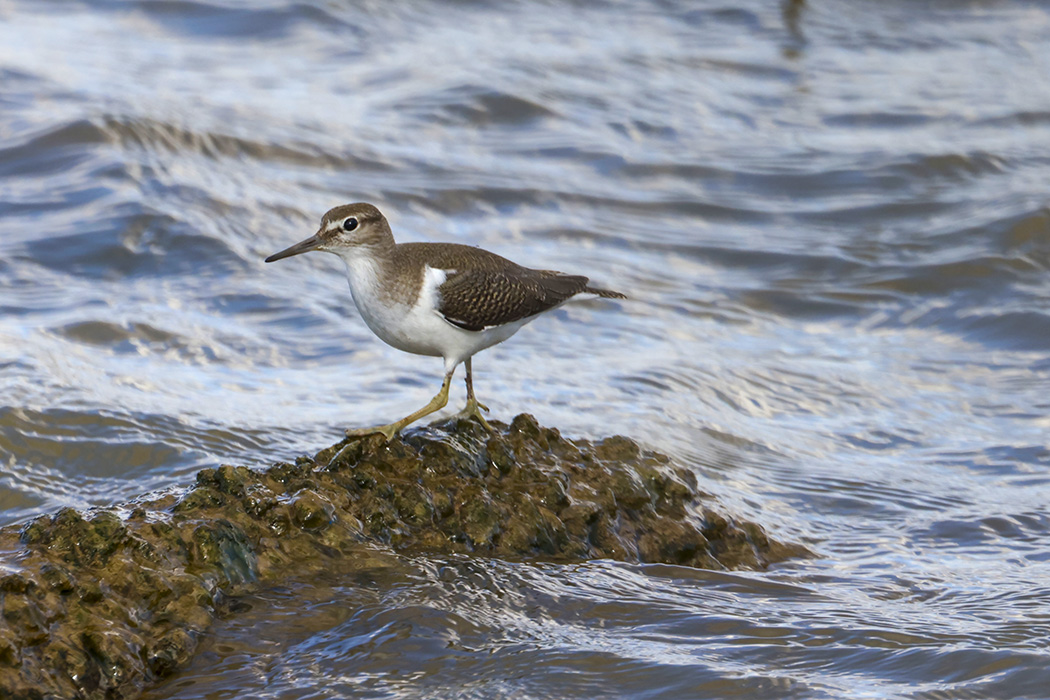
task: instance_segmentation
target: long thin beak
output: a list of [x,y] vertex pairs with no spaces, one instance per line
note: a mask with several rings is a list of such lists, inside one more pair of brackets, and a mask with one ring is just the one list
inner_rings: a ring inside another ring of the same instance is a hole
[[308,238],[266,258],[264,262],[268,263],[318,249],[321,245],[321,240],[316,234]]

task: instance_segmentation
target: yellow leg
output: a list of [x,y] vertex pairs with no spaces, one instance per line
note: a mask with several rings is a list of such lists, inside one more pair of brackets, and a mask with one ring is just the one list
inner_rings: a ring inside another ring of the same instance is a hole
[[489,408],[477,401],[473,389],[471,359],[469,358],[465,361],[466,375],[467,401],[465,408],[458,415],[458,417],[465,418],[477,418],[482,425],[490,432],[493,432],[493,428],[488,423],[479,409],[482,409],[487,412]]
[[372,428],[352,429],[346,429],[346,437],[361,437],[376,434],[382,434],[388,442],[403,428],[421,418],[441,409],[447,405],[452,373],[446,374],[440,391],[431,400],[428,404],[406,417],[393,423]]

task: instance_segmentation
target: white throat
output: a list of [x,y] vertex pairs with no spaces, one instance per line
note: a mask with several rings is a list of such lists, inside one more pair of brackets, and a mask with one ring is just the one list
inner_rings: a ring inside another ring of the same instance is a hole
[[345,262],[350,291],[355,304],[369,328],[385,341],[389,343],[382,329],[389,326],[389,317],[392,310],[389,295],[384,293],[384,270],[381,262],[371,255],[350,248],[336,253]]

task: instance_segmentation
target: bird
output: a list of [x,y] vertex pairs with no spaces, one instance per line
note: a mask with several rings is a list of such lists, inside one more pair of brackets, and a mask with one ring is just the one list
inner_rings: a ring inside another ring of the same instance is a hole
[[481,412],[489,409],[474,394],[471,359],[476,353],[504,341],[540,315],[584,294],[586,298],[627,299],[621,292],[590,286],[587,276],[527,268],[481,248],[461,244],[429,242],[396,243],[389,222],[375,205],[360,202],[336,206],[325,213],[315,234],[264,259],[266,264],[315,250],[339,256],[345,263],[352,299],[367,327],[386,344],[408,353],[444,358],[444,379],[440,390],[424,407],[392,423],[368,428],[347,428],[348,438],[381,434],[387,442],[408,425],[445,407],[455,369],[464,363],[467,402],[459,417],[477,419],[488,432],[493,430]]

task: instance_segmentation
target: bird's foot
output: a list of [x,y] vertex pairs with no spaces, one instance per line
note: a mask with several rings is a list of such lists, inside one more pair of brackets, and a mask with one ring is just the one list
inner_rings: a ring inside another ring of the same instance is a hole
[[389,443],[400,430],[425,416],[429,415],[442,408],[447,404],[448,394],[452,373],[450,372],[445,375],[441,390],[425,406],[409,415],[393,423],[372,428],[356,429],[346,429],[346,436],[351,438],[358,437],[364,437],[375,434],[382,434]]
[[488,407],[482,404],[475,399],[469,398],[464,409],[455,416],[458,419],[467,419],[476,418],[488,432],[494,432],[494,430],[484,417],[480,410],[489,411]]
[[361,438],[373,435],[383,435],[386,442],[390,442],[403,426],[399,422],[390,424],[368,428],[359,428],[355,429],[351,428],[346,429],[345,433],[348,438]]

